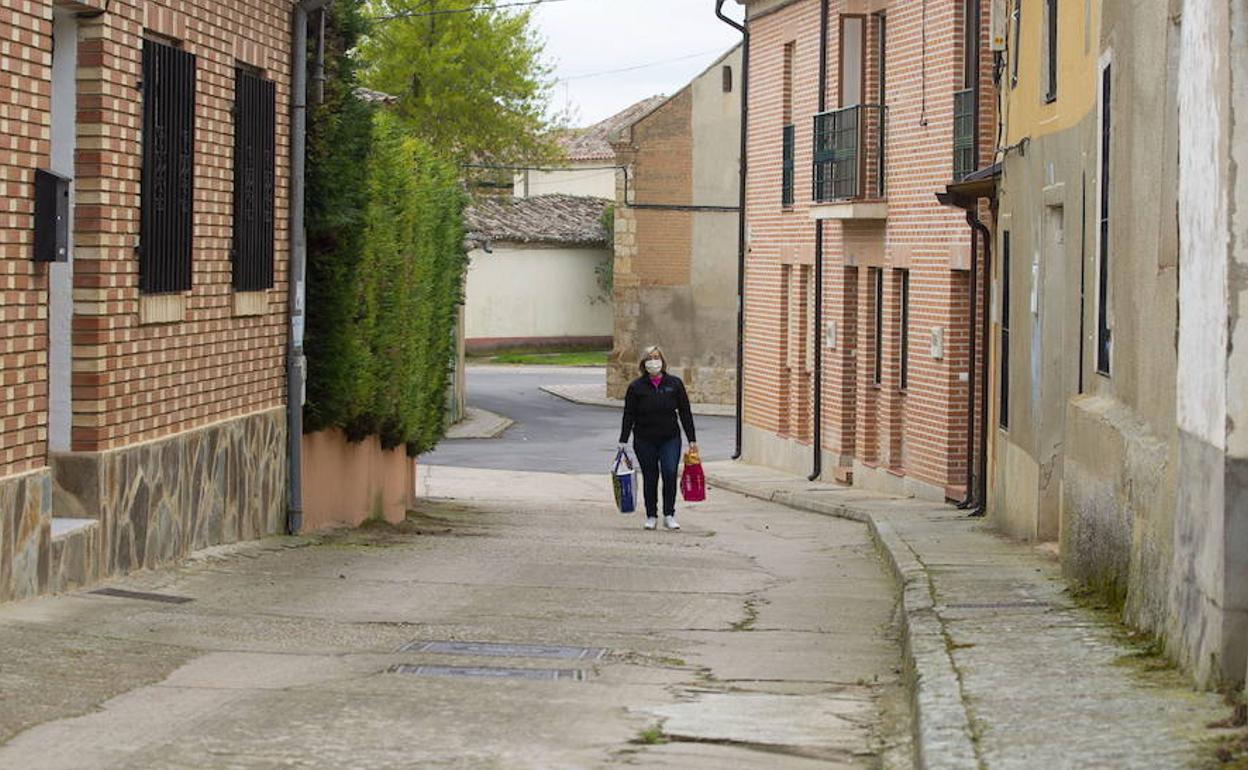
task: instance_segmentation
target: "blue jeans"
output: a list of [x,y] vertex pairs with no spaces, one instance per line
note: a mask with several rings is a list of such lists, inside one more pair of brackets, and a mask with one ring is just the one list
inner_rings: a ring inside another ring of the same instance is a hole
[[635,436],[633,446],[643,477],[643,485],[646,514],[648,518],[657,518],[657,502],[659,477],[661,472],[663,483],[663,515],[668,516],[675,515],[675,504],[677,488],[677,473],[682,447],[681,437],[677,436],[656,442],[640,438]]

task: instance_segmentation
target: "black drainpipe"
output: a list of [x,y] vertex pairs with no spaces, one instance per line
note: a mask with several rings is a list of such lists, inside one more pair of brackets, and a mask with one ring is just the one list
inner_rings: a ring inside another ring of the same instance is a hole
[[725,0],[716,0],[715,14],[719,19],[741,32],[742,45],[739,168],[738,243],[737,268],[737,309],[735,447],[732,459],[740,459],[742,452],[743,412],[743,371],[746,229],[746,200],[749,67],[749,32],[746,26],[735,21],[723,14],[722,9]]
[[[304,386],[305,362],[302,346],[307,245],[304,219],[307,82],[307,13],[324,7],[330,0],[303,0],[293,6],[292,22],[291,130],[290,143],[291,186],[289,201],[289,222],[290,244],[288,294],[289,324],[286,375],[288,478],[287,501],[287,533],[297,534],[302,527],[301,460],[302,410]],[[324,50],[318,42],[318,52]]]
[[[811,481],[818,480],[822,473],[822,420],[823,288],[823,247],[824,221],[818,218],[815,223],[815,304],[814,313],[813,432],[812,441],[813,447],[812,472],[807,478]],[[821,0],[820,15],[820,29],[818,95],[818,113],[826,111],[827,70],[829,11],[828,0]]]
[[967,401],[967,428],[965,493],[964,497],[956,506],[962,510],[975,505],[974,484],[975,409],[977,336],[978,242],[982,225],[978,222],[974,210],[975,201],[966,208],[966,220],[972,228],[970,256],[969,305],[968,327],[969,343],[969,353],[967,375],[968,390]]
[[[968,211],[968,221],[975,230],[979,232],[983,245],[983,261],[984,265],[982,282],[983,298],[981,305],[982,314],[981,331],[984,342],[984,351],[980,377],[984,397],[981,405],[978,471],[975,481],[974,506],[971,516],[983,516],[986,510],[986,488],[988,417],[988,390],[990,358],[988,352],[990,329],[989,309],[991,305],[991,236],[989,230],[978,218],[973,208]],[[974,371],[973,354],[971,371]],[[968,466],[971,460],[968,456]]]

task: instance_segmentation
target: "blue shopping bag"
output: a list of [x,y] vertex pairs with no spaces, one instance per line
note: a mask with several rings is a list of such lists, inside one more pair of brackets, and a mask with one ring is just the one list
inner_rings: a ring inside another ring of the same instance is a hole
[[635,492],[636,494],[635,467],[624,448],[620,448],[615,458],[611,474],[614,497],[618,511],[623,514],[628,514],[634,512],[636,508]]

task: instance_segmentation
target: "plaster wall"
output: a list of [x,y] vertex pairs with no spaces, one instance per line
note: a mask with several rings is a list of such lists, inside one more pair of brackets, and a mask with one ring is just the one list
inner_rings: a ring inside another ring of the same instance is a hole
[[612,304],[609,296],[603,297],[595,270],[602,267],[612,255],[606,248],[549,246],[529,246],[499,242],[494,244],[492,254],[479,249],[470,252],[465,291],[465,338],[470,348],[477,339],[517,338],[535,340],[554,338],[611,337],[613,324]]
[[562,194],[612,199],[615,193],[615,172],[612,158],[581,163],[571,163],[565,168],[545,170],[528,170],[517,173],[514,179],[513,196],[523,198],[558,193]]
[[303,472],[304,527],[309,530],[335,526],[356,526],[368,519],[384,520],[393,523],[401,522],[414,501],[415,459],[407,457],[404,447],[384,450],[376,436],[370,436],[359,442],[349,442],[341,431],[335,429],[303,435]]

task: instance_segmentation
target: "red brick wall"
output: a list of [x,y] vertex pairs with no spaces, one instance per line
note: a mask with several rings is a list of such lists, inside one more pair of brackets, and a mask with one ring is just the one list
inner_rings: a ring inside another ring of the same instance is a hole
[[[80,31],[78,110],[73,406],[75,451],[108,449],[163,436],[283,404],[285,322],[290,3],[279,0],[241,0],[177,4],[176,10],[154,3],[112,0],[108,13],[84,23]],[[144,30],[176,38],[197,57],[193,285],[182,322],[146,325],[139,323],[138,263],[135,252],[139,229],[141,99],[137,89]],[[275,286],[266,294],[267,314],[256,316],[235,316],[231,280],[233,126],[231,116],[235,63],[240,60],[261,68],[277,85]]]
[[0,39],[6,45],[0,57],[0,199],[0,301],[0,385],[3,389],[3,412],[0,416],[0,477],[46,466],[47,410],[47,269],[31,261],[34,169],[48,165],[50,149],[49,131],[51,62],[51,6],[6,0],[0,0]]
[[[934,195],[952,180],[952,93],[960,88],[960,1],[928,3],[925,35],[922,3],[887,2],[886,171],[888,214],[885,222],[826,222],[824,229],[824,321],[837,320],[837,348],[824,350],[823,397],[824,448],[947,490],[964,482],[966,385],[959,378],[967,369],[967,271],[952,269],[971,241],[963,213],[940,205]],[[803,299],[800,265],[814,261],[814,223],[810,217],[813,116],[818,108],[819,0],[804,0],[751,20],[747,285],[746,309],[745,418],[748,425],[809,444],[809,409],[803,409],[801,388],[809,384],[807,338],[814,328],[795,329],[792,315]],[[784,119],[784,46],[794,41],[792,121],[796,128],[794,206],[781,207],[781,136]],[[900,391],[900,268],[910,269],[909,388]],[[827,105],[837,105],[839,16],[847,8],[844,0],[832,0],[829,28]],[[874,267],[884,270],[883,361],[881,384],[874,383]],[[986,96],[981,141],[985,162],[990,162],[995,120]],[[930,356],[931,328],[942,327],[946,344],[943,359]],[[868,55],[866,99],[879,101],[875,69]],[[870,55],[875,45],[874,24],[867,25]],[[983,73],[990,73],[990,54],[983,53]]]
[[[290,4],[281,0],[243,0],[178,4],[177,10],[155,3],[112,0],[103,15],[80,19],[77,82],[77,145],[75,159],[73,449],[100,450],[152,439],[284,403],[283,353],[285,334],[287,152]],[[0,425],[0,478],[47,464],[47,269],[30,262],[34,171],[49,163],[52,26],[52,4],[1,0],[0,38],[7,42],[0,68],[0,188],[4,190],[3,226],[0,230],[0,316],[0,374],[4,389],[4,411]],[[197,57],[196,152],[193,283],[182,322],[151,325],[139,324],[138,257],[141,100],[138,90],[144,30],[177,39]],[[234,66],[238,60],[262,68],[277,84],[276,282],[265,298],[266,314],[236,317],[231,282],[233,103]]]

